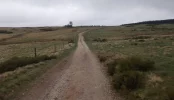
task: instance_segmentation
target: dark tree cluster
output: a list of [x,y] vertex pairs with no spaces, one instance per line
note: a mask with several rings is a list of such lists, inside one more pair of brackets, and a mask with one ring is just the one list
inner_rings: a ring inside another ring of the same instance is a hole
[[9,34],[13,33],[13,32],[5,30],[0,30],[0,34]]
[[65,25],[65,27],[70,28],[74,27],[73,26],[73,22],[71,20],[68,25]]
[[164,24],[174,24],[174,19],[169,19],[165,20],[161,20],[147,21],[135,23],[125,24],[122,26],[129,25],[134,25],[147,24],[155,25]]

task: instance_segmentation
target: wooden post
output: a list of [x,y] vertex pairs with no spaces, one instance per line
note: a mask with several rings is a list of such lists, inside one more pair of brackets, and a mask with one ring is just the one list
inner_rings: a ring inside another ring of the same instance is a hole
[[36,46],[34,49],[34,54],[36,58],[37,56]]

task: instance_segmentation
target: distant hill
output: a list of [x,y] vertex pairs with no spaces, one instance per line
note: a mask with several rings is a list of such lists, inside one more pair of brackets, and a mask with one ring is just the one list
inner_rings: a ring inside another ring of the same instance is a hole
[[147,24],[151,24],[155,25],[162,24],[174,24],[174,19],[168,19],[164,20],[160,20],[146,21],[136,23],[124,24],[123,23],[123,27],[125,25],[134,25]]

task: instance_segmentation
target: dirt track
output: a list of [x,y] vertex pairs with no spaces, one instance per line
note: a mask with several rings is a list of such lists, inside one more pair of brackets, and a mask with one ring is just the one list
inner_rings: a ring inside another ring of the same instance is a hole
[[80,33],[79,36],[78,46],[77,49],[71,57],[67,60],[65,60],[52,69],[47,73],[44,76],[42,82],[38,83],[28,91],[21,97],[20,96],[20,100],[122,100],[118,97],[111,91],[109,81],[105,76],[103,71],[102,70],[101,65],[96,58],[91,52],[85,42],[84,43],[83,33]]

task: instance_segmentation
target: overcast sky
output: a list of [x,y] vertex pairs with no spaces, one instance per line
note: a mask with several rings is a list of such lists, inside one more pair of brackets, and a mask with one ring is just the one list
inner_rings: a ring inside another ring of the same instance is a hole
[[169,19],[174,18],[174,0],[1,0],[0,3],[0,26],[54,26],[58,26],[67,24],[69,21],[73,21],[74,25],[118,25],[126,23],[129,23],[147,20]]

